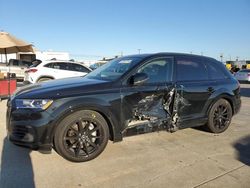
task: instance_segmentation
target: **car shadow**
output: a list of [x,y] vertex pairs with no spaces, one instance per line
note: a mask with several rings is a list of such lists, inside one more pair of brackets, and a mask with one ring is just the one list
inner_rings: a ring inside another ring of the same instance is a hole
[[35,187],[34,180],[34,176],[32,164],[31,159],[29,153],[30,155],[31,150],[24,148],[19,147],[9,142],[7,138],[4,139],[2,154],[1,165],[0,183],[0,187],[6,188],[9,187],[18,187],[33,188]]
[[247,165],[250,166],[250,135],[248,136],[247,136],[235,142],[233,145],[236,150],[238,154],[238,160]]

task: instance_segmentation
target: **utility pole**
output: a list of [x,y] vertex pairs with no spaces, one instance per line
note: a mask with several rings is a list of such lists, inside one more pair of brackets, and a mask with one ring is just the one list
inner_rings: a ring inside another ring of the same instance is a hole
[[223,62],[223,53],[220,54],[221,62]]

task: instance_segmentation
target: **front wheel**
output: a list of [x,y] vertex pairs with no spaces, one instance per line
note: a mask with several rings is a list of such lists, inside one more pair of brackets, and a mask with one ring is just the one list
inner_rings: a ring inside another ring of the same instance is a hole
[[78,111],[70,115],[63,120],[58,126],[55,133],[54,142],[55,148],[58,153],[63,157],[68,160],[75,162],[83,162],[91,160],[98,156],[105,148],[107,144],[109,137],[109,131],[107,123],[103,116],[98,113],[94,111],[86,110],[81,110],[83,111]]
[[211,108],[208,116],[208,120],[207,127],[211,132],[216,133],[221,133],[225,131],[227,129],[231,122],[232,116],[232,109],[230,104],[227,100],[223,99],[219,99],[215,104],[213,104],[212,108]]

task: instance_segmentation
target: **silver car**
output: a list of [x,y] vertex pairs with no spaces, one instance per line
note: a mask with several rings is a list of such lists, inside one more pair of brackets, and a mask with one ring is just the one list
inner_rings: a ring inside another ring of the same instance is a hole
[[242,70],[241,70],[236,73],[235,74],[236,79],[239,81],[245,81],[250,82],[250,69],[244,69]]

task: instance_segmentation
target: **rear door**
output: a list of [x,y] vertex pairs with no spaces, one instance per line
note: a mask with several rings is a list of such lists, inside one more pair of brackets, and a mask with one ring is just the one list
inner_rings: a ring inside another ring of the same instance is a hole
[[208,80],[208,72],[204,61],[202,58],[190,56],[177,56],[176,59],[176,89],[177,93],[175,101],[176,101],[176,105],[175,105],[178,117],[178,121],[181,127],[188,127],[193,124],[197,119],[199,123],[200,120],[205,118],[209,98],[214,91],[214,87],[215,81]]
[[[147,124],[151,126],[158,125],[158,126],[169,118],[168,110],[166,106],[166,99],[169,93],[173,87],[172,77],[173,69],[173,57],[159,57],[146,62],[132,72],[121,89],[122,102],[121,115],[122,122],[125,122],[124,129],[130,127],[134,127],[138,125]],[[129,84],[130,76],[134,75],[137,73],[145,73],[148,75],[149,79],[142,84],[137,86]]]

